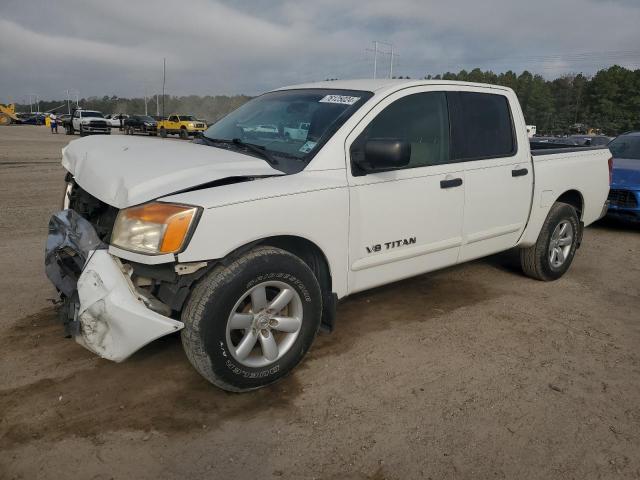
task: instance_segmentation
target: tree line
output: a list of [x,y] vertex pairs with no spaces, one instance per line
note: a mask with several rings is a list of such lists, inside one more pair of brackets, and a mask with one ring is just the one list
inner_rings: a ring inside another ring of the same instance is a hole
[[[640,70],[631,70],[618,66],[598,71],[592,78],[581,74],[564,75],[553,80],[547,80],[540,75],[525,71],[518,75],[512,71],[497,74],[477,68],[470,71],[462,70],[457,73],[449,72],[433,76],[428,74],[425,79],[439,79],[486,83],[507,86],[515,91],[521,103],[527,124],[536,125],[538,133],[558,135],[575,132],[574,125],[581,124],[588,128],[596,128],[609,135],[613,135],[630,130],[640,130]],[[190,114],[210,122],[215,122],[250,99],[248,95],[224,96],[164,96],[164,111],[166,115],[173,113]],[[79,103],[84,108],[97,110],[108,113],[144,114],[146,101],[142,98],[123,98],[116,96],[82,98]],[[66,101],[40,101],[40,111],[49,111],[53,109],[62,114],[67,111]],[[156,114],[156,97],[147,97],[147,112],[151,115]],[[29,105],[17,105],[18,111],[29,111]],[[159,96],[160,112],[162,112],[162,97]]]
[[542,76],[525,71],[518,75],[511,71],[498,74],[491,71],[483,71],[477,68],[470,71],[462,70],[457,73],[449,72],[436,76],[427,75],[424,79],[439,79],[486,83],[510,87],[516,92],[522,107],[527,124],[536,125],[538,133],[557,135],[572,133],[576,130],[575,125],[580,124],[587,128],[601,129],[606,135],[614,135],[631,130],[640,130],[640,70],[631,70],[618,66],[614,66],[598,71],[592,78],[582,74],[564,75],[553,80],[547,80]]

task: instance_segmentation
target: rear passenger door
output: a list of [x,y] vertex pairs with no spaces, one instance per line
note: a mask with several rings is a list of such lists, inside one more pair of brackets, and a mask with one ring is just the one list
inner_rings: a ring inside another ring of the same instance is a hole
[[[453,158],[465,164],[465,206],[463,228],[463,242],[460,254],[460,261],[466,261],[508,249],[515,246],[526,225],[531,206],[533,185],[533,173],[526,135],[526,125],[515,125],[514,119],[522,120],[522,114],[514,115],[510,108],[509,94],[513,105],[518,105],[514,94],[506,91],[483,89],[484,91],[465,91],[449,92],[448,97],[451,117],[452,139],[451,145]],[[518,138],[517,132],[523,132],[524,138]]]
[[[449,121],[446,93],[425,87],[418,87],[397,92],[384,99],[369,112],[347,138],[346,145],[350,166],[348,176],[350,200],[349,290],[355,292],[457,263],[462,238],[462,226],[464,202],[464,163],[451,163],[449,149]],[[409,165],[388,171],[363,174],[353,162],[363,154],[366,140],[382,138],[400,139],[411,143],[411,156]]]

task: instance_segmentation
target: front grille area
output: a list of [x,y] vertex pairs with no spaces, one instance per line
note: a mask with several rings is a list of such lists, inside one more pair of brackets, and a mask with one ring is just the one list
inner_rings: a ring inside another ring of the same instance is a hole
[[90,127],[106,128],[107,124],[105,121],[96,120],[94,121],[90,121],[89,124]]
[[611,205],[618,207],[625,208],[638,208],[638,201],[636,195],[632,191],[616,189],[611,189],[608,198]]
[[204,128],[205,126],[205,124],[203,123],[196,123],[196,128]]
[[71,190],[69,194],[69,208],[74,210],[81,216],[91,223],[99,237],[104,243],[109,243],[114,224],[119,210],[99,200],[84,190],[74,182]]

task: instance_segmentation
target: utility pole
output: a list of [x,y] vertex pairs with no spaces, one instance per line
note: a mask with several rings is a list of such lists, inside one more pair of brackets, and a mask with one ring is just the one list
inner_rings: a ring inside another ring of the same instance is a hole
[[70,102],[69,89],[67,89],[66,92],[67,103],[68,111],[69,116],[70,114]]
[[146,82],[144,85],[144,100],[145,112],[145,116],[149,115],[148,114],[147,109],[147,97]]
[[373,78],[376,79],[377,73],[377,62],[378,46],[378,42],[376,41],[374,41],[374,65]]
[[165,112],[165,89],[166,69],[166,58],[163,58],[163,72],[162,93],[162,117],[164,120]]
[[160,115],[159,100],[159,96],[156,92],[156,116],[159,117]]
[[[377,77],[377,58],[379,54],[386,55],[390,55],[390,61],[389,78],[393,77],[393,65],[395,57],[399,56],[394,50],[393,44],[385,42],[379,41],[373,41],[374,45],[374,49],[366,49],[367,52],[373,52],[374,58],[373,74],[373,78],[376,79]],[[391,50],[385,50],[380,48],[380,44],[385,46]]]

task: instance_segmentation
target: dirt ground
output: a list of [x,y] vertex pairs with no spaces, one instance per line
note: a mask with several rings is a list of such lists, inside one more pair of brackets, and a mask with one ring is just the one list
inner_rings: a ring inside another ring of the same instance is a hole
[[64,171],[59,165],[60,150],[72,137],[50,135],[44,127],[14,126],[0,129],[0,478],[41,479],[289,478],[346,479],[474,478],[545,479],[640,478],[640,228],[604,221],[588,229],[570,272],[558,282],[542,283],[523,277],[512,254],[508,253],[373,290],[341,302],[336,332],[320,336],[305,360],[288,378],[272,387],[248,394],[228,394],[209,385],[188,365],[177,336],[160,339],[120,365],[100,359],[64,337],[50,300],[55,295],[43,272],[43,249],[49,215],[60,207]]

